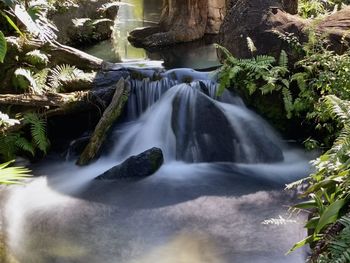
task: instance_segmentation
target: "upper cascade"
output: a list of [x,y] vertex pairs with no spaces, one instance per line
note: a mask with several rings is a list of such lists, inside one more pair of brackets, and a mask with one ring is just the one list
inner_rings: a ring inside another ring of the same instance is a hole
[[178,78],[172,78],[165,76],[160,80],[154,81],[147,79],[141,80],[130,80],[131,88],[131,95],[127,106],[126,123],[115,131],[111,141],[117,141],[111,157],[117,156],[120,160],[125,159],[129,156],[137,154],[153,147],[159,147],[164,151],[165,161],[182,161],[190,163],[213,162],[256,163],[269,163],[283,161],[282,145],[279,138],[274,133],[267,123],[257,116],[247,108],[239,97],[227,91],[222,96],[217,96],[218,86],[216,82],[207,78],[186,83],[181,82]]

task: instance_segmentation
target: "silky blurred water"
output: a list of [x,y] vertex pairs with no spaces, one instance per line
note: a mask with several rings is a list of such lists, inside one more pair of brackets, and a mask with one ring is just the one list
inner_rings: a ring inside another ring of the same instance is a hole
[[[124,122],[117,125],[108,140],[108,149],[98,161],[86,167],[77,167],[73,161],[66,162],[58,158],[35,166],[35,174],[40,176],[21,186],[8,188],[2,202],[2,223],[7,245],[12,255],[21,263],[125,263],[233,263],[264,263],[300,263],[305,261],[305,250],[300,250],[288,256],[284,256],[289,248],[306,235],[303,225],[304,215],[289,214],[287,206],[295,202],[295,197],[283,191],[284,185],[305,176],[310,172],[309,157],[300,150],[290,148],[266,122],[245,107],[241,99],[233,94],[227,93],[220,97],[216,96],[217,84],[210,79],[211,74],[200,73],[182,69],[167,74],[178,78],[160,80],[156,82],[131,80],[132,90]],[[156,174],[138,181],[94,181],[95,177],[132,155],[154,146],[161,147],[165,156],[165,163]],[[224,136],[223,129],[233,133],[238,154],[233,161],[200,162]],[[216,129],[206,130],[194,125],[201,117],[210,126],[208,113],[215,111],[224,121]],[[262,155],[268,155],[277,148],[283,156],[283,160],[265,161]],[[181,83],[181,72],[192,72],[196,79],[188,83]],[[279,218],[282,224],[262,224],[272,218]],[[178,141],[187,141],[189,145],[183,145]]]

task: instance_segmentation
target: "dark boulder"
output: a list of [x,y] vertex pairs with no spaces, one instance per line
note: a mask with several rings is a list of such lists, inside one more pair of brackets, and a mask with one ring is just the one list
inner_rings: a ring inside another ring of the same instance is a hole
[[158,148],[152,148],[136,156],[132,156],[122,163],[112,168],[96,178],[98,180],[113,180],[126,179],[135,180],[144,178],[152,175],[160,168],[164,161],[162,150]]
[[[283,160],[283,154],[279,146],[274,143],[262,132],[263,127],[253,127],[251,122],[245,122],[238,119],[236,124],[229,120],[223,109],[212,99],[200,91],[195,90],[188,86],[188,91],[184,88],[175,98],[173,102],[172,122],[172,126],[176,139],[176,159],[188,162],[232,162],[255,163],[261,163],[278,162]],[[246,136],[253,139],[247,147],[245,138],[242,134],[241,128]],[[183,92],[189,92],[188,96],[184,96]],[[199,84],[201,91],[203,85]]]
[[[247,41],[247,37],[251,38],[257,48],[257,53],[262,54],[275,54],[280,52],[282,42],[273,31],[277,26],[286,25],[293,29],[293,33],[297,33],[301,25],[294,25],[294,16],[286,13],[285,17],[280,21],[273,16],[280,10],[287,10],[294,13],[296,10],[290,6],[292,4],[287,5],[283,2],[288,2],[290,1],[274,0],[254,0],[250,1],[244,0],[240,0],[230,5],[230,8],[221,27],[219,35],[219,43],[229,49],[230,52],[235,56],[241,58],[251,57],[252,53],[248,48]],[[294,0],[292,2],[298,2]]]

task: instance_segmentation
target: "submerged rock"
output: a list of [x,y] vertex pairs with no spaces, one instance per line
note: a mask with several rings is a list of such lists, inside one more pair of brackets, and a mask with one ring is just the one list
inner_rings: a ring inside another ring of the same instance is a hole
[[158,148],[152,148],[136,156],[132,156],[122,163],[112,168],[96,178],[96,180],[107,180],[130,179],[139,179],[150,176],[156,172],[160,168],[164,161],[162,150]]
[[[255,163],[270,163],[283,161],[284,157],[282,151],[279,146],[275,143],[265,134],[264,127],[255,126],[249,119],[245,121],[237,118],[236,123],[232,123],[224,109],[215,101],[203,93],[203,84],[199,84],[201,92],[194,90],[190,87],[181,89],[173,101],[173,108],[171,124],[176,138],[176,159],[188,162],[232,162]],[[246,137],[252,139],[248,144]]]

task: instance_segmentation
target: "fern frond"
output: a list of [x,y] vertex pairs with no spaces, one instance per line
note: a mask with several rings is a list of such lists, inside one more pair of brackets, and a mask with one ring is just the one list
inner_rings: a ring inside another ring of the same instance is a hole
[[33,113],[27,113],[24,117],[24,123],[29,124],[30,124],[31,133],[34,143],[40,150],[46,154],[49,146],[50,144],[47,138],[46,133],[46,125],[45,121],[39,118],[37,114]]
[[280,54],[279,61],[279,66],[287,68],[288,66],[288,56],[287,54],[283,49]]
[[277,61],[276,60],[274,57],[266,55],[260,55],[256,57],[256,63],[261,66],[270,66]]
[[16,142],[20,136],[19,134],[8,134],[0,136],[0,156],[1,156],[3,160],[7,160],[14,159],[16,156],[17,147],[16,146]]
[[46,90],[50,90],[50,88],[47,84],[48,75],[51,69],[45,68],[44,69],[37,72],[34,76],[34,78],[37,84],[41,89]]
[[49,86],[55,89],[59,90],[63,83],[72,80],[76,79],[79,74],[81,74],[81,71],[74,66],[72,66],[64,64],[65,65],[59,65],[55,67],[55,68],[51,70],[49,78],[48,77],[49,82]]
[[306,86],[308,74],[304,72],[300,73],[298,73],[294,74],[291,78],[291,81],[296,81],[300,90],[303,91],[305,91],[307,84]]
[[18,137],[18,138],[15,143],[16,147],[17,147],[22,150],[29,153],[33,156],[35,155],[35,150],[32,143],[30,142],[26,139],[22,137]]
[[340,99],[334,95],[329,95],[325,97],[325,102],[331,114],[335,115],[336,118],[340,120],[343,124],[350,121],[350,103],[349,101],[345,101]]
[[292,113],[294,109],[293,104],[293,98],[291,92],[288,88],[284,87],[282,90],[283,99],[286,112],[287,112],[287,118],[291,119],[290,118],[292,117]]
[[350,262],[350,218],[346,216],[345,216],[339,220],[339,224],[340,223],[345,227],[333,241],[329,243],[329,244],[327,248],[327,252],[329,261],[327,262],[342,263],[346,263]]
[[219,50],[224,54],[226,58],[233,57],[233,56],[228,49],[218,44],[214,44],[215,48]]

